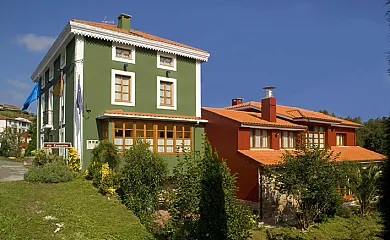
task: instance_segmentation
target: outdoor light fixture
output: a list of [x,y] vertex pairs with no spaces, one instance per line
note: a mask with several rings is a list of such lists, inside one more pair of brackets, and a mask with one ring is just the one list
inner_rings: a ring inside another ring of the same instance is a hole
[[125,72],[126,71],[127,71],[128,64],[124,64],[123,67]]
[[169,70],[167,70],[166,73],[166,77],[169,78],[169,74],[172,72]]
[[278,133],[277,133],[275,134],[277,138],[280,134]]

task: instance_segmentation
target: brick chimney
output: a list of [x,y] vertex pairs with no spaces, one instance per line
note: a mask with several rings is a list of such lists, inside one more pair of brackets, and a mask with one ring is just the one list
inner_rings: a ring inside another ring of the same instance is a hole
[[233,106],[237,105],[242,104],[243,100],[243,98],[233,98],[232,101],[232,106]]
[[131,16],[127,14],[126,14],[123,13],[118,16],[118,25],[117,27],[121,29],[123,29],[129,31],[130,31],[130,22]]
[[266,87],[262,88],[266,91],[266,96],[261,101],[261,108],[262,118],[267,121],[272,122],[276,122],[276,99],[273,95],[273,91],[275,88],[276,87],[268,86],[270,87]]

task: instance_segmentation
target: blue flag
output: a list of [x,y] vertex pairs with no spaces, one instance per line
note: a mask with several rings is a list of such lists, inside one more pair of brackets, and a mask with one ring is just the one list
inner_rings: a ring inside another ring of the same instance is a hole
[[82,98],[81,87],[80,82],[80,78],[79,76],[78,83],[77,97],[76,101],[77,107],[79,111],[79,114],[81,114],[83,110],[83,103]]
[[33,102],[39,98],[40,94],[39,88],[40,84],[40,79],[36,84],[28,97],[23,105],[22,111],[23,110],[24,110],[28,109],[29,105]]

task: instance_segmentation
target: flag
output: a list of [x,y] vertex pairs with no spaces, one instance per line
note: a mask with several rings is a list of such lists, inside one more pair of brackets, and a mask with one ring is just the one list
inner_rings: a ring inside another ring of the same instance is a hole
[[83,103],[82,98],[81,87],[80,82],[80,78],[79,76],[78,82],[78,86],[77,95],[76,104],[79,111],[79,114],[81,114],[83,110]]
[[57,82],[54,89],[53,90],[53,94],[58,95],[60,97],[62,96],[63,90],[63,72],[61,69],[60,78]]
[[39,85],[40,87],[40,79],[36,84],[32,90],[30,94],[23,105],[22,110],[27,110],[30,104],[39,98],[40,94]]

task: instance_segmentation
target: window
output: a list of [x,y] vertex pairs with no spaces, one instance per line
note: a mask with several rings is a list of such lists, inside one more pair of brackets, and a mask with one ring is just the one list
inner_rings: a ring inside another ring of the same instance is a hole
[[325,128],[323,127],[313,126],[309,126],[309,130],[306,134],[306,146],[310,148],[317,148],[315,147],[321,148],[325,148]]
[[66,65],[66,51],[62,51],[64,52],[60,55],[60,68],[63,69]]
[[41,89],[45,88],[45,78],[43,75],[40,79],[41,87]]
[[336,134],[336,145],[339,146],[345,146],[345,134]]
[[129,72],[117,70],[112,70],[112,85],[111,90],[112,94],[111,99],[111,104],[116,105],[135,106],[135,73],[133,72]]
[[167,109],[176,110],[177,106],[176,105],[177,102],[176,79],[170,78],[161,77],[157,77],[157,90],[158,88],[157,95],[157,108],[160,109]]
[[50,87],[49,91],[48,108],[48,125],[53,125],[53,87],[54,86]]
[[42,129],[44,125],[44,115],[46,111],[45,100],[45,93],[43,93],[41,94],[40,103],[41,106],[40,109],[41,107],[40,112],[40,124]]
[[64,74],[63,77],[63,90],[62,94],[59,98],[60,107],[59,112],[59,124],[60,126],[64,124],[65,124],[65,108],[66,90],[66,74]]
[[49,69],[49,77],[48,81],[51,82],[52,78],[53,80],[54,74],[54,67],[52,64],[51,67]]
[[172,106],[173,102],[172,101],[172,90],[173,84],[172,82],[160,81],[160,106]]
[[250,148],[269,148],[269,140],[268,131],[266,130],[255,129],[251,129],[250,134]]
[[128,63],[135,64],[135,48],[132,46],[117,43],[113,43],[112,46],[112,60],[117,61],[124,62]]
[[157,52],[157,68],[163,69],[176,71],[177,67],[176,60],[176,56],[171,54],[159,52]]
[[[137,139],[142,139],[150,144],[150,150],[161,153],[180,153],[184,151],[192,151],[192,128],[190,125],[154,123],[150,122],[137,122],[115,121],[113,125],[114,134],[113,135],[113,141],[119,150],[128,149],[132,146]],[[103,125],[103,138],[105,131]]]
[[280,145],[280,148],[285,149],[294,149],[295,147],[295,141],[294,132],[288,131],[281,131],[280,133],[280,137],[279,141]]

